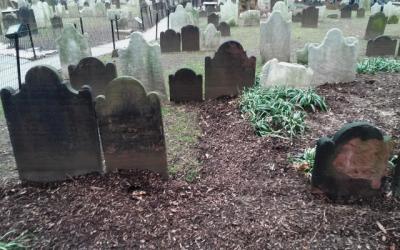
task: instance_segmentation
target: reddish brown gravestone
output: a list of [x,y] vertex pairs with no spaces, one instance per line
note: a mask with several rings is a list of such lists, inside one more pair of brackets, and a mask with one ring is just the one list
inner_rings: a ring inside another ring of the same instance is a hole
[[169,52],[180,52],[181,50],[181,37],[180,33],[178,33],[171,29],[169,29],[164,32],[161,32],[160,37],[160,43],[161,51],[162,53]]
[[45,182],[63,180],[75,176],[95,172],[103,172],[102,164],[99,137],[94,107],[94,103],[89,89],[84,88],[78,92],[73,90],[68,83],[61,83],[61,79],[54,69],[42,66],[37,66],[27,71],[25,83],[19,91],[4,88],[1,92],[2,102],[19,174],[21,180],[39,182]]
[[184,26],[181,30],[182,38],[182,51],[199,51],[200,49],[200,37],[199,28],[195,26],[191,25],[186,25],[188,26]]
[[194,71],[185,68],[179,70],[173,75],[169,75],[169,80],[170,100],[175,102],[203,101],[202,95],[203,91],[202,90],[202,75],[196,75]]
[[114,80],[107,86],[105,96],[99,96],[96,100],[96,111],[98,119],[104,154],[107,170],[122,169],[145,169],[160,173],[163,177],[167,177],[167,165],[165,141],[159,97],[154,93],[147,94],[140,82],[131,77],[121,77]]
[[313,6],[310,6],[303,10],[302,15],[301,21],[302,27],[313,28],[317,28],[318,26],[319,9]]
[[245,87],[253,86],[255,79],[255,68],[256,58],[252,56],[253,57],[248,58],[241,44],[235,41],[227,41],[221,45],[215,54],[214,58],[208,57],[205,58],[205,98],[210,99],[225,96],[236,96]]
[[226,22],[222,22],[218,24],[217,31],[218,29],[221,33],[221,36],[226,37],[226,36],[230,36],[231,35],[229,23],[228,25]]
[[397,45],[397,39],[393,39],[389,36],[380,36],[372,40],[369,40],[367,46],[366,56],[395,56],[395,53]]
[[73,88],[78,89],[85,85],[89,85],[91,87],[93,96],[95,97],[98,95],[103,95],[106,87],[108,83],[112,80],[117,77],[117,73],[115,65],[113,63],[109,63],[105,64],[97,58],[92,57],[88,57],[83,59],[76,65],[69,65],[68,70],[69,74],[70,82]]
[[210,13],[212,14],[208,15],[207,20],[208,20],[208,24],[210,23],[214,24],[215,27],[217,27],[219,23],[219,16],[215,13]]

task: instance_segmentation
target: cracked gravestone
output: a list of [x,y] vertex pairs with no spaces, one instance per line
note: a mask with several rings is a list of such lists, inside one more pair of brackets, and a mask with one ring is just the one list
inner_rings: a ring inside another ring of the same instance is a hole
[[202,101],[202,76],[197,74],[190,69],[184,68],[179,70],[173,75],[169,75],[170,100],[174,102],[183,102],[198,101]]
[[199,51],[200,49],[200,36],[199,29],[197,26],[191,25],[187,25],[181,29],[182,43],[182,51]]
[[162,53],[171,52],[180,52],[181,50],[181,34],[178,32],[173,31],[175,30],[169,29],[164,32],[161,32],[160,37],[160,43],[161,51]]

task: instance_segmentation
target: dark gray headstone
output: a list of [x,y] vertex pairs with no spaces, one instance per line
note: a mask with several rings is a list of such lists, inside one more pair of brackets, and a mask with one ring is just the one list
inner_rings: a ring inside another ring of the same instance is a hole
[[348,5],[344,6],[340,11],[340,18],[351,18],[352,12],[352,7]]
[[170,100],[174,102],[182,102],[199,101],[203,101],[202,95],[203,91],[202,90],[202,75],[196,75],[196,73],[190,69],[183,68],[179,70],[173,75],[169,75],[169,80]]
[[191,25],[186,25],[188,26],[184,26],[181,30],[182,42],[182,51],[199,51],[200,49],[200,35],[199,28],[195,26]]
[[302,12],[298,12],[292,15],[292,22],[297,23],[303,22],[302,21]]
[[365,16],[365,9],[361,8],[360,7],[357,11],[357,13],[356,17],[359,18],[364,18]]
[[34,14],[33,10],[28,8],[29,7],[22,7],[18,10],[17,15],[20,22],[20,23],[24,24],[28,24],[30,28],[32,33],[36,34],[38,32],[37,29],[37,25]]
[[209,15],[208,16],[207,21],[208,19],[208,24],[210,23],[214,24],[215,27],[217,27],[219,23],[219,17],[216,13],[212,13]]
[[342,128],[331,138],[324,137],[320,139],[317,144],[314,167],[312,173],[312,186],[319,189],[324,192],[330,197],[335,198],[353,196],[359,196],[363,197],[377,194],[381,186],[381,179],[385,176],[391,149],[390,143],[385,140],[382,132],[370,124],[361,122],[347,124]]
[[62,18],[58,16],[55,16],[50,19],[51,23],[53,29],[62,29],[63,27],[63,23]]
[[27,181],[44,182],[63,180],[70,177],[95,172],[102,172],[102,166],[99,137],[93,99],[89,88],[84,88],[78,92],[72,89],[68,83],[62,83],[59,75],[53,69],[42,66],[37,66],[27,71],[25,82],[18,92],[11,89],[2,89],[1,97],[20,178]]
[[206,5],[206,14],[208,17],[211,13],[215,13],[217,11],[216,7],[218,6],[215,5]]
[[359,5],[356,3],[352,4],[351,7],[352,11],[357,11],[359,9]]
[[313,6],[310,6],[303,10],[302,15],[301,21],[302,27],[313,28],[317,28],[318,26],[319,9]]
[[230,29],[230,25],[225,22],[221,22],[217,27],[217,31],[218,29],[221,33],[221,36],[226,37],[226,36],[230,36],[231,34]]
[[112,81],[107,87],[105,92],[105,96],[99,96],[96,100],[96,110],[98,118],[100,131],[107,170],[122,169],[148,169],[160,173],[163,177],[167,177],[167,163],[165,142],[162,119],[160,101],[156,93],[152,93],[146,94],[144,88],[138,81],[131,77],[120,77]]
[[395,53],[397,45],[397,39],[393,39],[389,36],[380,36],[368,41],[366,53],[366,56],[371,56],[369,57],[377,56],[375,57],[384,56],[395,56]]
[[3,26],[6,33],[9,27],[20,23],[20,22],[15,14],[11,13],[4,15],[2,20],[3,22]]
[[178,33],[171,29],[169,29],[164,32],[161,32],[160,37],[160,43],[161,51],[162,53],[169,52],[180,52],[181,50],[181,37],[180,33]]
[[240,43],[233,41],[227,41],[221,45],[215,54],[214,58],[208,57],[205,58],[205,99],[211,99],[223,96],[236,96],[245,87],[253,86],[255,79],[255,72],[256,58],[253,56],[249,58]]
[[78,89],[85,85],[89,85],[91,88],[93,96],[104,95],[106,87],[113,79],[117,77],[116,67],[113,63],[109,63],[105,64],[97,58],[92,57],[88,57],[83,59],[76,65],[69,65],[68,68],[70,82],[73,88]]
[[363,37],[367,40],[374,39],[375,37],[383,35],[386,27],[387,21],[387,17],[381,12],[379,12],[369,17],[369,19],[366,30],[365,37]]

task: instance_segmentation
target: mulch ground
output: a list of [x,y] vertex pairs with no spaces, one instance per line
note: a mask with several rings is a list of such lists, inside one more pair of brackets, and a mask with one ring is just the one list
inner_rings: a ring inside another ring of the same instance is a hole
[[381,74],[376,76],[359,76],[355,82],[345,84],[325,85],[318,88],[318,92],[326,98],[331,110],[326,113],[309,114],[307,121],[309,129],[304,136],[293,141],[268,137],[261,138],[256,136],[251,126],[238,110],[238,99],[227,99],[208,101],[190,108],[198,111],[202,134],[196,150],[202,165],[200,179],[191,184],[179,179],[174,179],[164,182],[152,173],[124,172],[80,177],[73,180],[47,186],[35,187],[12,185],[0,189],[0,235],[14,229],[18,232],[27,230],[35,237],[31,242],[33,248],[108,248],[112,247],[157,249],[161,248],[204,249],[222,248],[227,249],[296,249],[300,248],[325,249],[395,249],[400,248],[400,201],[395,199],[387,192],[374,199],[334,202],[321,195],[311,194],[309,181],[302,173],[296,172],[287,158],[299,154],[307,147],[312,147],[319,137],[332,134],[347,122],[357,120],[368,120],[398,141],[399,135],[400,75]]

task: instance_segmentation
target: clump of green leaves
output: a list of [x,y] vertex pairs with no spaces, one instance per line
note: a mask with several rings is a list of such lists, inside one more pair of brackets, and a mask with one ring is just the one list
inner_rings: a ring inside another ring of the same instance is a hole
[[389,58],[384,58],[378,57],[376,58],[367,58],[357,64],[357,71],[358,73],[371,74],[375,74],[378,72],[384,72],[395,73],[400,72],[400,60],[393,59]]
[[314,165],[315,157],[316,153],[316,149],[315,147],[313,148],[306,148],[302,155],[300,157],[294,158],[294,160],[293,161],[296,169],[310,175],[313,169]]
[[305,111],[307,110],[315,112],[317,110],[327,111],[327,106],[323,97],[319,96],[313,88],[305,89],[300,89],[280,86],[268,88],[263,88],[256,84],[255,86],[244,91],[240,101],[240,107],[242,111],[247,114],[258,135],[263,136],[294,137],[304,132],[306,127],[304,121],[306,115]]
[[0,250],[19,250],[26,249],[28,248],[27,243],[29,240],[28,236],[25,233],[25,232],[21,234],[12,240],[7,241],[6,239],[10,237],[9,236],[15,233],[14,231],[11,231],[0,237]]

